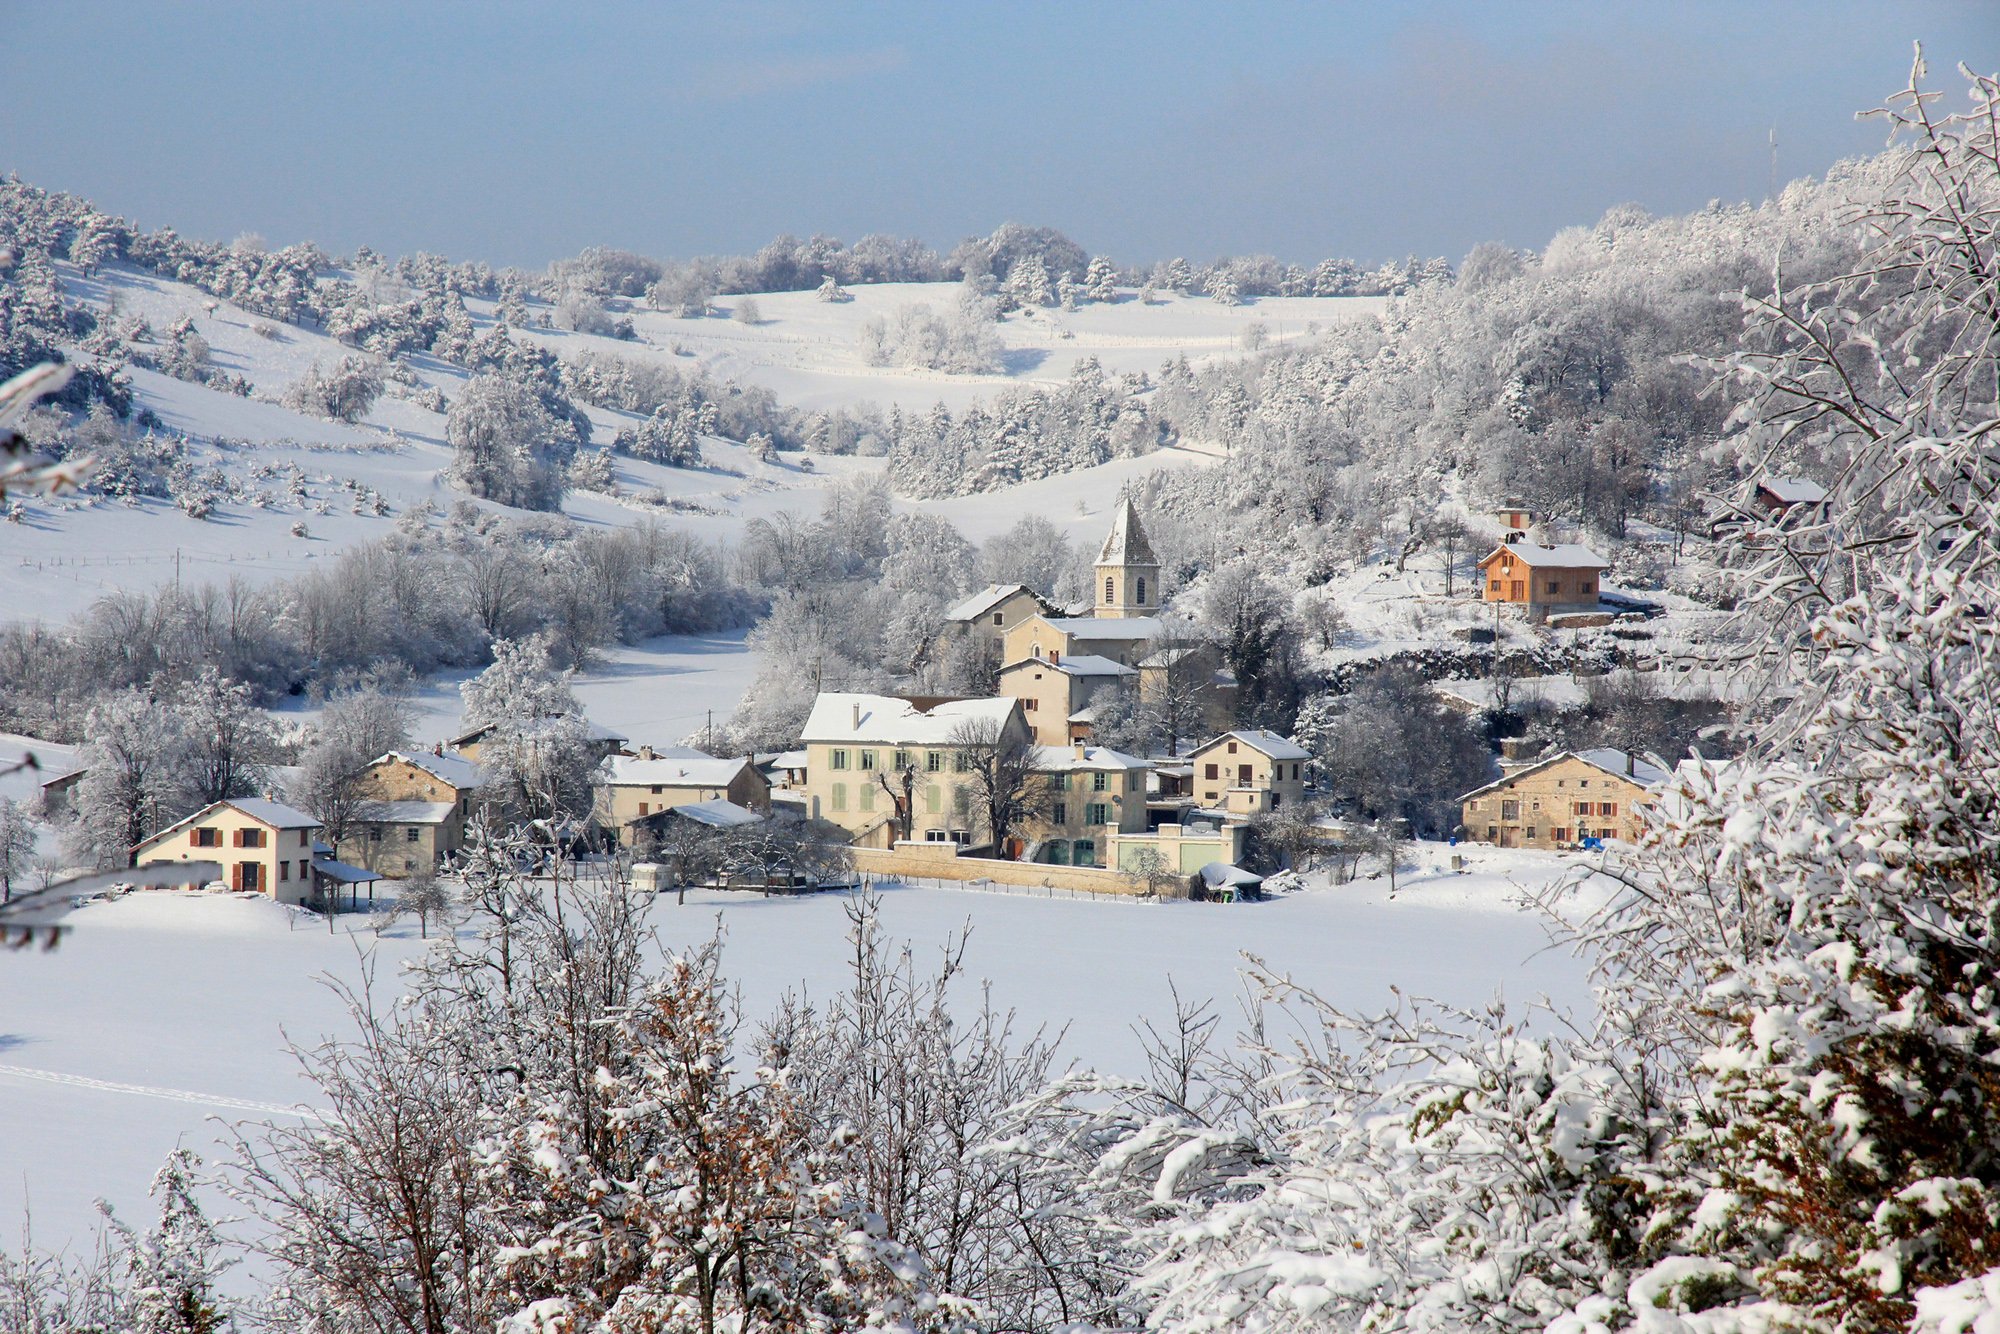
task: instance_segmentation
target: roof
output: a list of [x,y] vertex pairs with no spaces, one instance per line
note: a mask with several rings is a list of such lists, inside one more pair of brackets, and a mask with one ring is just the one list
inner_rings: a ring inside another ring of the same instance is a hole
[[1546,546],[1526,541],[1502,544],[1479,563],[1482,568],[1501,554],[1510,553],[1530,567],[1539,568],[1608,569],[1609,563],[1581,544],[1566,544]]
[[451,751],[440,754],[420,750],[408,751],[397,750],[389,752],[375,762],[398,759],[419,768],[457,790],[475,790],[483,785],[486,777],[483,768],[475,762]]
[[687,747],[672,747],[657,751],[652,759],[615,755],[607,758],[600,770],[603,781],[611,785],[727,787],[752,763],[748,757],[718,758]]
[[50,778],[39,784],[44,791],[58,790],[74,784],[85,776],[88,772],[88,768],[80,768]]
[[441,824],[450,818],[456,808],[455,803],[406,800],[402,801],[367,801],[357,805],[356,818],[365,823],[400,824]]
[[[594,741],[623,742],[630,739],[624,734],[585,717],[581,719],[586,739]],[[491,731],[498,724],[488,723],[470,729],[451,739],[451,745],[457,746],[474,741]]]
[[1264,878],[1240,867],[1219,861],[1212,861],[1202,866],[1198,872],[1205,886],[1210,888],[1227,887],[1253,887],[1262,883]]
[[1026,585],[1016,584],[993,584],[953,605],[944,612],[945,619],[957,622],[968,622],[982,618],[999,605],[1018,594],[1032,598],[1039,608],[1045,611],[1051,606]]
[[1101,746],[1086,746],[1082,755],[1078,756],[1076,746],[1036,746],[1036,769],[1048,772],[1111,770],[1144,770],[1150,767],[1144,759]]
[[1051,627],[1074,638],[1086,640],[1150,640],[1159,637],[1163,631],[1162,623],[1156,618],[1148,617],[1114,618],[1101,617],[1046,618]]
[[215,804],[229,806],[271,827],[283,829],[320,827],[322,821],[309,813],[268,798],[233,798]]
[[352,884],[376,881],[382,878],[378,873],[333,859],[315,859],[312,868],[320,874],[343,884]]
[[1658,766],[1635,756],[1630,757],[1632,772],[1627,774],[1628,753],[1612,748],[1597,748],[1581,752],[1568,751],[1540,760],[1506,774],[1496,780],[1461,795],[1457,800],[1463,802],[1519,780],[1568,759],[1579,760],[1612,776],[1649,788],[1664,782],[1669,775]]
[[1121,499],[1110,530],[1097,560],[1097,565],[1122,565],[1157,566],[1159,562],[1140,522],[1135,505],[1127,496]]
[[1030,657],[1018,660],[1000,669],[1003,673],[1027,666],[1045,667],[1074,676],[1105,676],[1120,677],[1138,675],[1134,669],[1098,655],[1078,654],[1064,656],[1059,659]]
[[317,818],[303,811],[267,798],[235,798],[209,803],[196,811],[142,839],[134,847],[141,847],[154,843],[184,828],[207,818],[221,807],[230,807],[269,827],[277,829],[318,828],[322,825]]
[[1003,727],[1018,710],[1018,702],[1010,697],[941,700],[926,709],[900,697],[864,693],[825,692],[818,695],[801,735],[805,742],[866,742],[929,745],[949,744],[954,730],[967,722],[981,722]]
[[808,752],[802,749],[780,752],[770,756],[764,762],[766,767],[782,769],[805,769],[808,765]]
[[717,798],[701,802],[670,807],[629,822],[633,824],[658,822],[668,817],[680,817],[712,828],[730,828],[759,822],[764,818],[754,811],[722,798]]
[[1290,739],[1268,730],[1235,730],[1221,734],[1193,750],[1190,754],[1198,756],[1226,741],[1233,739],[1247,745],[1274,760],[1308,760],[1312,758],[1311,753]]
[[1767,479],[1759,483],[1759,490],[1769,495],[1774,500],[1782,505],[1815,504],[1823,501],[1828,497],[1825,489],[1816,483],[1806,479],[1790,478],[1786,479]]

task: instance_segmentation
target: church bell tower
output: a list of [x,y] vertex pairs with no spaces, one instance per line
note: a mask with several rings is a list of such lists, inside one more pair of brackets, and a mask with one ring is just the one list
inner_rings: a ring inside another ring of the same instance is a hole
[[1159,560],[1153,551],[1131,499],[1123,498],[1119,503],[1112,526],[1095,565],[1094,616],[1115,619],[1155,616],[1160,604]]

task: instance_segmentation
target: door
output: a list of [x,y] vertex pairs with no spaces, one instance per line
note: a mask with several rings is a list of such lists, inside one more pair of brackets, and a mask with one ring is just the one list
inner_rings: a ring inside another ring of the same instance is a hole
[[252,861],[243,861],[235,864],[235,873],[233,877],[233,887],[239,891],[260,893],[265,891],[262,874],[263,868],[261,863]]

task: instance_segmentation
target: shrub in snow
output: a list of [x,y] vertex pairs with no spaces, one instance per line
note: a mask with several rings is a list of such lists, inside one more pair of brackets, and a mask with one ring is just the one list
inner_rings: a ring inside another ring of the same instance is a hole
[[353,354],[345,356],[329,371],[316,361],[286,392],[283,400],[286,406],[324,419],[352,423],[366,415],[384,388],[383,364],[375,358]]
[[822,302],[839,303],[851,301],[853,296],[829,274],[822,281],[816,291],[816,298]]
[[742,297],[735,302],[731,317],[737,323],[753,326],[762,323],[761,311],[756,301],[748,297]]

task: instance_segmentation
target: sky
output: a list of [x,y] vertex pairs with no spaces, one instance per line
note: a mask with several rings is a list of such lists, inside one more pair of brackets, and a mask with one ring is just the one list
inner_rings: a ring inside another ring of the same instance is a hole
[[1008,220],[1060,228],[1089,250],[1129,263],[1267,252],[1290,262],[1462,254],[1483,239],[1539,249],[1555,231],[1631,201],[1659,214],[1768,194],[1774,129],[1781,183],[1881,147],[1882,129],[1854,117],[1905,85],[1913,40],[1924,41],[1934,86],[1958,93],[1957,63],[2000,70],[2000,7],[1987,0],[1611,3],[1090,3],[632,3],[372,2],[0,3],[0,167],[151,226],[220,241],[253,231],[275,245],[310,239],[339,254],[360,246],[537,267],[595,244],[666,258],[751,252],[778,234],[915,234],[941,250]]

